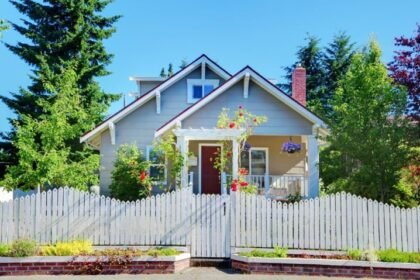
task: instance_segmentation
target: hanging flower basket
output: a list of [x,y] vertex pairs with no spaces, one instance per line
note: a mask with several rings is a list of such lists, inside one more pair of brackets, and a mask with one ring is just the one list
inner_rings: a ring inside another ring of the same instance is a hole
[[301,148],[301,144],[295,143],[290,140],[284,143],[283,143],[282,147],[282,151],[285,152],[289,153],[291,154],[296,152],[300,152]]

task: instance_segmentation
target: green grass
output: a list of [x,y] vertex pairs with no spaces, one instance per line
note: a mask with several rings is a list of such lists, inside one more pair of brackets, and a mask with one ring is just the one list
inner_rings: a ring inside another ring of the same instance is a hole
[[283,258],[287,257],[287,248],[274,247],[274,251],[265,251],[257,249],[247,252],[240,252],[239,254],[240,256],[251,257],[270,258]]

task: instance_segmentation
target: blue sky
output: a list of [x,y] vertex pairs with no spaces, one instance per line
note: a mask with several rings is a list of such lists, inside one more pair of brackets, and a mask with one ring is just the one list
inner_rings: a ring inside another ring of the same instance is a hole
[[[318,36],[324,44],[330,42],[334,34],[345,30],[360,47],[364,46],[372,36],[378,40],[383,50],[383,61],[391,61],[394,49],[394,36],[412,35],[416,27],[416,22],[420,22],[420,0],[363,0],[341,1],[326,0],[274,1],[250,1],[246,0],[236,1],[208,0],[172,1],[115,0],[106,10],[106,14],[112,15],[119,14],[124,17],[116,24],[117,32],[105,43],[109,52],[115,55],[113,62],[109,67],[113,74],[99,80],[101,85],[106,91],[120,93],[132,92],[136,90],[135,84],[127,79],[132,75],[157,76],[161,68],[171,62],[177,67],[182,59],[191,61],[203,53],[206,54],[232,73],[249,64],[266,77],[280,80],[284,73],[282,67],[294,63],[297,47],[304,44],[304,39],[307,33]],[[31,68],[0,44],[0,95],[18,91],[19,86],[26,86],[29,82],[28,74]],[[7,0],[0,0],[0,17],[13,22],[19,22],[21,16]],[[0,104],[0,132],[10,129],[7,120],[11,113],[4,104]],[[9,30],[3,35],[3,41],[12,44],[21,39],[15,31]],[[109,114],[123,107],[121,100],[111,106]]]

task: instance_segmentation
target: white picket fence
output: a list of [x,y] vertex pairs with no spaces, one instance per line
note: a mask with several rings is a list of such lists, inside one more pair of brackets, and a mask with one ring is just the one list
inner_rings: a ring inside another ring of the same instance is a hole
[[371,248],[380,249],[396,248],[401,251],[420,251],[420,207],[409,209],[403,209],[352,195],[344,193],[339,193],[314,199],[306,200],[291,204],[276,202],[262,196],[250,195],[239,192],[234,195],[232,203],[232,218],[235,222],[231,234],[231,242],[233,247],[263,247],[270,248],[277,246],[290,248],[309,249],[341,250],[350,249],[367,249]]
[[380,249],[394,248],[404,251],[420,251],[420,208],[403,209],[343,193],[289,204],[273,201],[262,196],[246,194],[239,192],[228,195],[193,195],[190,187],[170,193],[155,196],[133,202],[124,202],[97,195],[66,188],[61,188],[51,191],[39,193],[0,203],[0,242],[7,243],[20,238],[31,238],[42,244],[78,239],[89,239],[96,245],[165,245],[190,246],[192,257],[230,257],[231,247],[250,247],[271,248],[275,246],[304,249],[344,250],[352,248],[363,249],[375,248]]
[[133,202],[124,202],[106,197],[66,188],[60,188],[34,195],[27,196],[7,202],[0,203],[0,242],[9,242],[21,238],[29,238],[35,240],[41,244],[53,243],[60,241],[79,239],[87,239],[98,245],[186,245],[190,230],[190,212],[189,200],[191,196],[191,189],[186,189],[166,194],[159,195]]

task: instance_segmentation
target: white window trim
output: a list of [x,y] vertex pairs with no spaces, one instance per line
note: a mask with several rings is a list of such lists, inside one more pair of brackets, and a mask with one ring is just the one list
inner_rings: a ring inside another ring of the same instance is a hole
[[268,147],[251,147],[248,152],[249,154],[249,167],[248,174],[251,175],[255,175],[253,174],[252,173],[252,168],[251,159],[252,161],[251,155],[251,151],[256,151],[261,150],[266,152],[266,171],[264,175],[269,175],[269,151]]
[[215,90],[219,85],[219,80],[217,79],[187,79],[187,102],[190,103],[194,103],[201,99],[202,98],[193,98],[193,91],[192,89],[194,85],[202,85],[200,86],[207,85],[212,85]]
[[[167,183],[167,158],[165,154],[165,163],[161,164],[151,164],[150,167],[154,166],[164,166],[164,181],[152,181],[152,183],[157,185],[160,184],[166,185]],[[155,148],[151,145],[148,145],[146,148],[146,160],[149,161],[150,161],[150,152]],[[149,176],[150,174],[150,168],[149,169]]]

